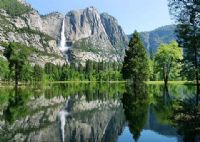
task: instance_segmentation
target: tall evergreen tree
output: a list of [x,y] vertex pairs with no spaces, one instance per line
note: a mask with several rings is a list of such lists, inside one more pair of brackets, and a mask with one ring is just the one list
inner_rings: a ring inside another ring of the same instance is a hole
[[146,50],[141,40],[138,32],[136,31],[135,31],[129,43],[129,47],[126,51],[122,69],[123,78],[126,79],[130,79],[133,81],[138,81],[136,80],[144,81],[148,79],[149,66],[148,65],[148,59],[147,55]]
[[4,54],[7,59],[9,63],[9,67],[11,72],[14,71],[15,79],[15,83],[17,87],[18,85],[19,80],[22,75],[22,71],[24,66],[27,64],[28,58],[29,53],[30,53],[28,49],[25,45],[18,43],[13,43],[15,42],[11,43],[10,43],[6,49],[4,53]]
[[33,77],[35,81],[42,81],[43,79],[43,75],[44,73],[43,68],[38,65],[36,65],[34,66]]
[[198,100],[200,92],[199,73],[199,68],[200,48],[200,8],[199,10],[200,4],[200,0],[169,0],[170,13],[173,15],[176,20],[178,24],[176,30],[178,38],[178,42],[181,47],[183,47],[184,55],[184,64],[185,66],[184,73],[196,80],[196,94],[197,101],[196,101],[198,104]]

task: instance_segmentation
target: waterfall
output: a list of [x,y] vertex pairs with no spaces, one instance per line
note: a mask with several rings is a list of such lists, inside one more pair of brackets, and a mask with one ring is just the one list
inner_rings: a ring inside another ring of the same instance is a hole
[[66,42],[65,31],[65,18],[64,18],[62,23],[61,36],[60,45],[59,49],[63,52],[67,51],[67,50],[70,48],[66,46]]

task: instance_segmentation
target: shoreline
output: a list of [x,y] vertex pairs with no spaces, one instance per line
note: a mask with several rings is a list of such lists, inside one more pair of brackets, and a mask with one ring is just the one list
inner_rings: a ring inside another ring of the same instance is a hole
[[[46,82],[27,83],[19,83],[19,87],[33,86],[36,85],[41,84],[45,86],[45,85],[52,84],[66,84],[71,83],[69,84],[77,83],[81,83],[79,84],[84,83],[121,83],[119,84],[123,83],[123,84],[127,82],[128,81],[48,81]],[[195,82],[193,81],[169,81],[168,84],[171,85],[175,84],[178,85],[195,85]],[[15,83],[13,82],[8,82],[0,81],[0,88],[5,87],[14,87],[15,85]],[[164,81],[146,81],[144,82],[148,85],[163,85],[164,83]]]

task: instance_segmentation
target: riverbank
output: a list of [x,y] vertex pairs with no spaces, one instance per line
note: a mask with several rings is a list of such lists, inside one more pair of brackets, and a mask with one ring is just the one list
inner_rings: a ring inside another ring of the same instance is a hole
[[[190,85],[195,84],[194,81],[168,81],[168,84],[172,84],[183,85]],[[158,85],[160,84],[160,85],[164,84],[164,81],[146,81],[146,84],[155,85],[153,84]]]
[[[21,87],[26,86],[39,84],[43,85],[54,84],[59,84],[74,83],[125,83],[128,81],[48,81],[50,82],[45,82],[29,83],[19,83],[20,88]],[[169,81],[168,84],[171,85],[169,84],[185,85],[193,85],[195,84],[194,81]],[[0,87],[12,87],[16,84],[13,82],[6,82],[0,81]],[[146,81],[145,83],[149,85],[161,85],[165,83],[162,81]]]

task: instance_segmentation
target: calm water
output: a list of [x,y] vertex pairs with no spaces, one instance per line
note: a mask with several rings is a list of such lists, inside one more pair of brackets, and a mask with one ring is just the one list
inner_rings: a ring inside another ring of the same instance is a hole
[[[193,100],[194,86],[174,85],[168,87],[168,92],[163,91],[163,86],[161,85],[135,86],[126,86],[123,84],[104,84],[56,84],[43,87],[39,86],[23,88],[16,90],[12,89],[0,88],[0,142],[14,141],[43,142],[130,142],[134,141],[143,142],[167,142],[198,141],[198,131],[194,131],[190,132],[188,126],[188,122],[180,123],[173,121],[176,115],[175,108],[179,108],[180,104],[176,100],[184,100],[186,99]],[[190,125],[192,130],[197,130],[193,127],[199,127],[199,123],[195,123],[195,125]]]

